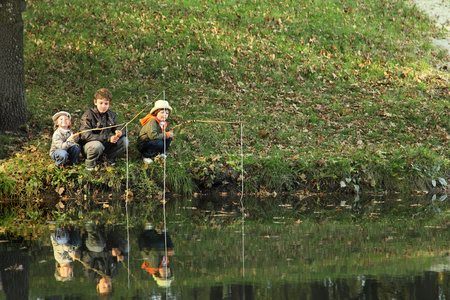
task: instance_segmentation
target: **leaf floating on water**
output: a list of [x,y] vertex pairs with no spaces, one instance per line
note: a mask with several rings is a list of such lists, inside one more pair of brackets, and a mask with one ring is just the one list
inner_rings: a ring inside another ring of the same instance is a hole
[[300,177],[300,179],[304,182],[306,182],[306,175],[305,174],[301,174]]
[[436,187],[436,180],[433,179],[432,182],[432,186],[435,187]]
[[61,201],[59,202],[55,205],[58,210],[64,209],[65,207],[65,206]]
[[439,199],[441,201],[442,201],[446,200],[447,196],[447,194],[442,195]]
[[60,195],[62,195],[65,189],[64,187],[58,187],[57,189],[56,187],[56,192]]
[[446,186],[447,186],[447,183],[445,179],[443,178],[438,178],[439,181],[441,185]]
[[98,203],[97,197],[98,193],[98,190],[95,190],[92,196],[92,198],[94,202],[94,203]]
[[16,264],[7,268],[4,269],[7,271],[22,271],[23,269],[23,265],[18,265]]

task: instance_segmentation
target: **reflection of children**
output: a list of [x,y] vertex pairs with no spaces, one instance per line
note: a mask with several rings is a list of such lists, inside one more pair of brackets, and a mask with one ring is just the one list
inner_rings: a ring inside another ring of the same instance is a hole
[[125,239],[114,230],[105,230],[92,223],[86,223],[86,232],[87,234],[84,238],[85,242],[84,245],[85,247],[82,252],[82,260],[86,266],[90,266],[86,270],[86,274],[90,279],[96,283],[96,288],[99,295],[109,295],[113,293],[113,284],[111,279],[115,276],[118,275],[120,266],[119,262],[124,261],[126,256],[129,251],[129,246]]
[[162,158],[166,158],[166,151],[168,150],[173,137],[173,131],[165,131],[168,125],[167,120],[169,117],[172,109],[167,101],[163,100],[158,100],[148,115],[140,120],[140,122],[143,126],[139,134],[137,141],[137,147],[143,156],[144,163],[151,163],[154,157],[156,157],[159,153]]
[[75,230],[70,230],[63,228],[57,228],[55,232],[51,236],[51,240],[53,248],[54,255],[56,262],[55,278],[59,281],[65,281],[72,280],[73,276],[73,261],[79,258],[78,248],[81,246],[81,238],[79,233]]
[[[80,131],[87,131],[81,134],[80,143],[83,147],[84,154],[86,155],[86,161],[85,168],[90,171],[95,167],[96,163],[102,155],[105,155],[109,163],[113,166],[115,158],[122,154],[128,146],[128,141],[124,130],[119,130],[121,126],[111,127],[120,124],[117,119],[117,114],[109,109],[112,99],[112,93],[106,89],[99,89],[94,96],[94,106],[85,112],[82,117],[81,122]],[[105,128],[112,127],[101,130],[93,130],[91,129]]]
[[73,135],[73,131],[71,129],[71,115],[67,112],[61,111],[57,113],[52,117],[54,124],[54,133],[52,138],[52,142],[50,151],[50,155],[53,160],[55,160],[55,166],[66,164],[67,161],[69,165],[77,164],[79,159],[79,155],[81,150],[80,146],[75,142],[79,140],[77,135]]
[[[171,269],[169,265],[169,260],[168,256],[174,255],[174,246],[169,235],[164,232],[158,233],[152,226],[148,225],[138,238],[139,248],[144,259],[144,262],[141,267],[148,273],[152,275],[159,287],[169,287],[174,277]],[[167,241],[167,255],[166,257],[165,249],[166,239]]]

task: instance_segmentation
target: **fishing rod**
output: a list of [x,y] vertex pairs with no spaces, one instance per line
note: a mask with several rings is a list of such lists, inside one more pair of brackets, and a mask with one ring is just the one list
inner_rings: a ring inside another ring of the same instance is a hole
[[93,271],[99,275],[106,278],[112,278],[108,275],[107,275],[103,272],[97,269],[90,267],[91,266],[87,263],[83,261],[79,258],[78,257],[74,257],[72,258],[76,261],[78,261],[86,268]]
[[[120,124],[114,125],[106,127],[98,128],[89,129],[75,133],[75,134],[72,135],[74,136],[79,135],[83,133],[90,132],[90,131],[103,130],[111,128],[114,128],[119,126],[124,125],[125,128],[126,124],[127,123],[122,123]],[[121,131],[123,128],[122,126],[122,128]]]
[[183,125],[186,125],[192,123],[221,123],[236,124],[240,124],[240,122],[225,121],[209,120],[190,120],[181,123],[173,127],[172,126],[172,130],[174,130],[179,127]]
[[142,285],[138,279],[131,271],[127,266],[124,261],[120,261],[122,262],[122,266],[125,268],[129,275],[130,274],[132,276],[139,285],[141,288],[142,286]]
[[[146,110],[147,110],[149,106],[153,104],[153,103],[164,91],[162,91],[154,98],[153,102],[150,102],[147,106],[146,106],[129,121],[125,123],[118,124],[106,127],[89,129],[73,134],[73,136],[79,135],[83,133],[90,132],[90,131],[103,130],[117,127],[121,126],[123,127],[119,130],[121,131],[126,127],[132,122],[141,114]],[[183,125],[186,125],[192,123],[217,123],[236,124],[240,124],[241,122],[226,121],[214,120],[190,120],[181,123],[171,128],[174,130]]]
[[142,113],[146,110],[147,110],[149,106],[153,104],[153,103],[163,92],[161,92],[154,98],[153,102],[150,102],[147,106],[146,106],[128,122],[114,125],[106,127],[89,129],[78,132],[72,135],[74,136],[82,134],[88,132],[92,131],[103,130],[118,127],[123,125],[123,127],[119,130],[121,131],[133,121]]
[[164,92],[164,90],[158,94],[154,99],[153,102],[151,102],[143,109],[137,114],[128,122],[123,126],[121,130],[122,130],[129,124],[133,121],[142,113],[146,110],[147,110],[149,106],[153,104],[158,97]]

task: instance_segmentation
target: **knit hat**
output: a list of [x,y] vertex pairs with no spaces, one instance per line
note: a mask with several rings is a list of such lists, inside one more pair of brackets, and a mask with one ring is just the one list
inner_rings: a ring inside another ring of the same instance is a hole
[[159,109],[167,109],[171,111],[172,111],[172,107],[169,105],[168,101],[164,100],[157,100],[154,106],[150,112],[151,115],[154,111],[155,111]]
[[62,244],[66,244],[68,243],[70,239],[70,235],[67,229],[61,228],[57,228],[55,232],[52,235],[53,240],[58,244],[60,245]]
[[52,118],[54,122],[56,122],[60,116],[64,115],[68,117],[70,121],[71,117],[70,113],[63,111],[59,111],[61,112],[57,112],[55,115],[54,114]]

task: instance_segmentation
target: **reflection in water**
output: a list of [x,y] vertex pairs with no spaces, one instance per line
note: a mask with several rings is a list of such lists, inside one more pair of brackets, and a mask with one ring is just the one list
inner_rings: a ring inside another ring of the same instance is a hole
[[81,252],[81,260],[85,268],[85,274],[90,280],[96,284],[96,289],[99,295],[112,294],[114,290],[112,278],[118,275],[121,266],[120,262],[123,262],[129,251],[129,246],[127,242],[116,230],[115,226],[99,226],[92,222],[87,222],[85,229],[85,233],[83,236],[83,244]]
[[67,281],[73,279],[73,262],[80,257],[78,250],[82,244],[80,234],[78,229],[58,228],[51,235],[51,240],[55,261],[56,268],[55,269],[55,277],[57,281]]
[[151,224],[147,224],[144,231],[140,235],[138,240],[140,252],[144,260],[142,267],[148,274],[152,275],[153,278],[160,287],[169,287],[174,279],[174,275],[169,264],[169,256],[174,255],[174,247],[170,235],[163,230],[161,232],[157,232]]
[[[168,232],[159,209],[155,220],[148,216],[138,219],[138,212],[133,213],[134,222],[129,226],[112,224],[98,220],[81,225],[42,230],[26,228],[21,235],[5,235],[0,238],[0,299],[150,299],[450,299],[450,261],[448,257],[448,219],[434,215],[426,220],[424,207],[437,207],[444,211],[448,211],[444,201],[426,203],[425,199],[408,209],[423,218],[406,220],[408,201],[393,201],[386,197],[385,202],[360,200],[361,208],[371,217],[376,211],[380,217],[368,222],[360,222],[361,218],[348,218],[355,206],[347,207],[354,199],[349,198],[346,203],[336,199],[333,207],[327,206],[316,198],[296,202],[290,198],[265,200],[261,206],[257,200],[247,201],[245,229],[243,207],[236,198],[225,204],[223,199],[191,199],[168,208]],[[293,211],[290,207],[304,207],[317,211],[309,221],[302,217],[300,208]],[[395,218],[380,219],[384,211],[396,212]],[[142,223],[135,220],[149,220],[153,225]],[[283,215],[283,210],[290,210],[290,215]],[[174,241],[178,249],[174,256]],[[126,281],[130,274],[133,280]],[[171,199],[167,203],[177,203]]]
[[77,261],[81,263],[84,269],[84,274],[89,280],[95,284],[95,289],[99,295],[110,295],[114,292],[113,278],[118,275],[121,264],[126,258],[129,251],[129,245],[122,235],[118,233],[115,226],[98,225],[93,222],[88,222],[83,230],[83,235],[80,228],[73,227],[69,228],[57,228],[51,235],[51,242],[56,266],[54,275],[57,281],[64,282],[73,280],[74,274],[74,262]]

